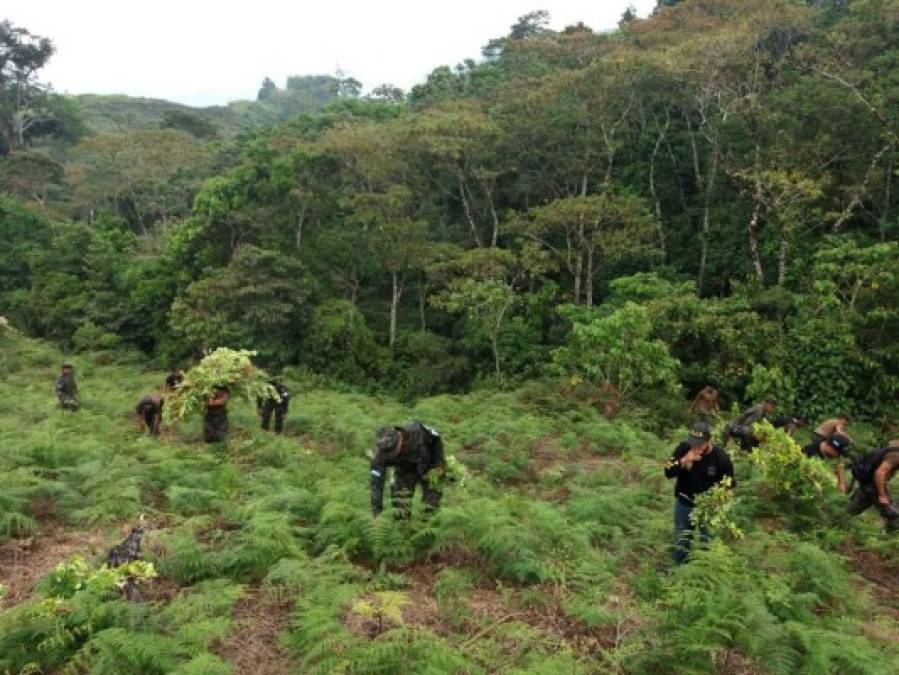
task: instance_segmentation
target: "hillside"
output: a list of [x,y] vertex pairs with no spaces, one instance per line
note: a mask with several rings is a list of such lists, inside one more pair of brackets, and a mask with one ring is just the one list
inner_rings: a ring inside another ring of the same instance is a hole
[[[549,383],[533,383],[515,392],[492,391],[424,399],[409,408],[389,399],[335,391],[311,381],[287,378],[294,397],[285,436],[263,434],[246,404],[231,405],[232,436],[225,449],[201,445],[199,420],[184,423],[157,440],[139,436],[131,411],[137,397],[160,386],[164,374],[144,369],[139,361],[113,363],[103,354],[75,358],[84,408],[73,416],[55,409],[51,386],[62,356],[44,343],[6,334],[0,358],[0,581],[6,588],[0,620],[0,672],[189,673],[373,672],[474,673],[718,672],[723,673],[895,673],[899,668],[899,539],[885,539],[874,514],[850,521],[829,477],[812,510],[784,500],[762,469],[737,456],[738,501],[732,516],[745,535],[740,541],[722,539],[681,569],[669,562],[671,490],[660,469],[683,428],[662,439],[644,430],[652,411],[626,412],[612,423]],[[447,488],[443,509],[429,521],[417,513],[409,523],[369,516],[367,449],[378,426],[418,418],[435,425],[473,475],[466,485]],[[78,586],[75,568],[51,574],[55,566],[81,555],[93,570],[142,513],[150,526],[143,549],[160,576],[145,583],[142,602],[127,602],[95,580]]]
[[337,79],[329,76],[292,76],[284,89],[276,89],[263,101],[239,100],[220,106],[192,107],[161,99],[115,95],[84,94],[71,97],[80,113],[86,128],[98,134],[130,132],[157,129],[167,124],[166,114],[176,113],[196,117],[212,125],[222,136],[229,137],[250,129],[275,124],[301,113],[315,113],[336,98]]

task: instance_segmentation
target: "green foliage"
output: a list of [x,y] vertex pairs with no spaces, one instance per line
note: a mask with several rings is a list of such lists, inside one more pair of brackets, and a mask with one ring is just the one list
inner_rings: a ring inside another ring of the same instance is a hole
[[746,389],[745,398],[754,401],[761,401],[772,396],[776,398],[780,409],[795,414],[796,404],[795,386],[792,377],[784,373],[777,365],[769,368],[759,364],[753,367],[751,380]]
[[655,387],[676,390],[678,362],[671,356],[666,345],[662,341],[651,338],[651,324],[647,310],[633,303],[628,303],[606,316],[572,307],[562,308],[561,312],[572,324],[572,331],[567,345],[553,352],[554,365],[562,374],[579,377],[610,386],[625,399],[637,389]]
[[701,527],[706,529],[713,535],[722,537],[727,540],[742,539],[744,534],[732,517],[731,512],[734,508],[737,498],[734,490],[733,482],[730,477],[725,477],[722,481],[707,491],[697,496],[696,505],[690,515],[691,523],[696,527]]
[[833,481],[823,462],[808,458],[802,452],[798,444],[781,429],[774,429],[767,421],[755,425],[755,434],[761,446],[749,455],[750,462],[760,469],[767,497],[776,501],[779,507],[798,517],[820,522],[826,514],[821,511],[820,505],[825,486]]
[[164,417],[167,424],[171,424],[189,415],[199,414],[203,411],[205,404],[213,395],[216,389],[226,387],[232,396],[255,404],[257,398],[264,398],[277,395],[272,386],[267,383],[268,376],[250,361],[255,352],[244,350],[233,350],[223,346],[206,355],[197,365],[186,372],[184,381],[176,390],[167,395],[164,410]]
[[173,303],[171,320],[172,330],[194,349],[205,350],[227,344],[246,349],[255,348],[266,362],[277,363],[294,359],[297,352],[296,345],[304,329],[310,284],[300,263],[283,255],[251,246],[243,246],[234,256],[226,269],[191,284]]

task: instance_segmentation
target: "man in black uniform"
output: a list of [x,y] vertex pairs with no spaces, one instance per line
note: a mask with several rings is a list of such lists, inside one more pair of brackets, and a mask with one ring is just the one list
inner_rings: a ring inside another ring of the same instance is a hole
[[837,479],[838,489],[842,495],[846,493],[846,486],[843,463],[840,458],[847,453],[851,445],[851,440],[845,434],[835,433],[828,438],[819,441],[814,434],[810,443],[801,449],[807,457],[825,460],[837,460],[835,471]]
[[58,377],[55,383],[55,391],[62,409],[72,411],[77,410],[79,405],[79,396],[78,387],[74,375],[74,369],[72,365],[68,364],[64,364],[61,369],[61,373]]
[[[707,422],[701,420],[692,426],[687,440],[677,446],[665,468],[665,477],[675,479],[674,534],[675,545],[673,558],[677,564],[684,564],[691,547],[694,527],[690,519],[695,503],[695,495],[702,494],[727,477],[734,480],[734,469],[731,459],[723,449],[712,445],[710,428]],[[709,539],[709,533],[700,527],[700,539],[703,543]]]
[[851,515],[858,515],[873,505],[877,506],[884,520],[886,532],[899,532],[899,505],[891,499],[887,486],[899,469],[899,442],[892,440],[889,444],[865,455],[858,459],[852,471],[859,485],[851,497],[848,510]]
[[231,395],[226,387],[218,387],[214,389],[213,394],[206,403],[205,407],[204,428],[204,440],[208,443],[223,442],[227,441],[228,426],[227,403]]
[[734,423],[726,424],[722,444],[726,448],[731,436],[739,439],[741,449],[745,452],[749,452],[759,445],[759,440],[753,435],[753,425],[763,420],[770,420],[776,406],[776,399],[768,398],[763,403],[750,407],[741,414]]
[[139,399],[135,408],[135,412],[138,418],[139,429],[142,433],[147,429],[151,435],[158,435],[160,431],[160,426],[163,403],[163,397],[158,394],[146,394]]
[[278,397],[261,398],[257,400],[257,409],[260,416],[262,429],[267,430],[269,429],[272,413],[274,413],[275,419],[275,425],[274,429],[276,433],[282,433],[284,422],[288,409],[290,397],[290,393],[281,381],[277,379],[271,379],[268,383],[274,388],[278,395]]
[[377,516],[383,509],[383,491],[387,468],[394,467],[394,480],[391,490],[392,502],[398,517],[408,518],[411,511],[411,502],[417,485],[421,485],[426,510],[432,511],[439,507],[442,493],[435,481],[445,471],[444,449],[441,437],[435,430],[419,422],[414,422],[402,427],[385,427],[378,432],[376,453],[371,462],[371,506],[373,515]]

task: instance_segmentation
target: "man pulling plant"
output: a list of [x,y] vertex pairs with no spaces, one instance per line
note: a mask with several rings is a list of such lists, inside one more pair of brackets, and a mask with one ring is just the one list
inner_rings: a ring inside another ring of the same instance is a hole
[[163,405],[163,396],[159,394],[146,394],[139,399],[135,408],[135,412],[138,418],[138,422],[139,428],[142,433],[148,430],[151,435],[158,435],[160,431],[160,427]]
[[763,420],[769,420],[776,407],[776,399],[768,398],[763,402],[747,409],[739,416],[735,422],[726,425],[723,438],[722,445],[726,447],[731,437],[735,437],[739,439],[741,449],[745,452],[749,452],[759,445],[759,441],[754,435],[752,426]]
[[[674,559],[677,564],[684,564],[691,547],[694,529],[690,517],[695,505],[695,498],[729,477],[733,486],[734,468],[729,455],[721,448],[712,444],[710,428],[707,422],[701,421],[691,426],[688,438],[674,449],[672,456],[665,468],[665,477],[675,479],[674,530]],[[705,542],[710,538],[704,527],[700,527],[700,541]]]
[[843,464],[840,458],[845,456],[851,445],[851,441],[845,434],[835,433],[826,439],[816,442],[820,436],[813,434],[811,442],[801,450],[807,457],[828,460],[837,459],[835,472],[837,477],[838,488],[841,494],[846,494],[846,485]]
[[859,483],[849,502],[848,510],[851,515],[859,515],[873,505],[877,506],[884,520],[887,532],[899,532],[899,505],[891,499],[887,486],[899,469],[899,438],[889,442],[886,446],[872,451],[859,458],[852,469],[853,475]]
[[394,467],[394,479],[391,489],[391,498],[398,517],[408,518],[411,511],[411,503],[416,486],[420,484],[426,509],[432,511],[438,508],[443,495],[438,484],[446,470],[443,441],[438,432],[419,422],[414,422],[402,427],[383,427],[377,434],[375,454],[371,462],[371,506],[373,515],[377,516],[383,509],[383,495],[386,472],[389,467]]
[[826,420],[817,426],[812,434],[811,443],[818,445],[828,439],[835,434],[839,434],[845,437],[851,441],[852,439],[846,431],[850,421],[848,415],[840,415]]

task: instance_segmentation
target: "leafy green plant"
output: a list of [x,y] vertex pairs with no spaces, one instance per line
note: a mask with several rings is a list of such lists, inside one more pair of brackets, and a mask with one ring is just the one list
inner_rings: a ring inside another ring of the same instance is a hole
[[701,527],[706,529],[711,533],[729,540],[740,539],[744,537],[744,533],[733,519],[731,513],[739,498],[733,488],[733,481],[729,476],[724,479],[707,491],[697,496],[695,507],[690,515],[691,521],[695,527]]
[[606,316],[576,307],[562,307],[559,312],[573,324],[567,345],[553,352],[553,364],[562,374],[577,378],[583,378],[610,386],[625,400],[638,388],[660,387],[674,390],[678,388],[676,377],[679,364],[670,354],[665,342],[651,337],[652,328],[648,311],[635,303],[628,303]]
[[203,358],[198,365],[190,369],[185,375],[185,379],[174,392],[167,395],[163,413],[166,424],[172,424],[188,415],[201,413],[207,400],[211,397],[217,388],[227,387],[232,395],[255,404],[257,398],[278,397],[277,393],[268,382],[266,373],[255,366],[250,359],[256,352],[245,350],[236,350],[220,347]]

